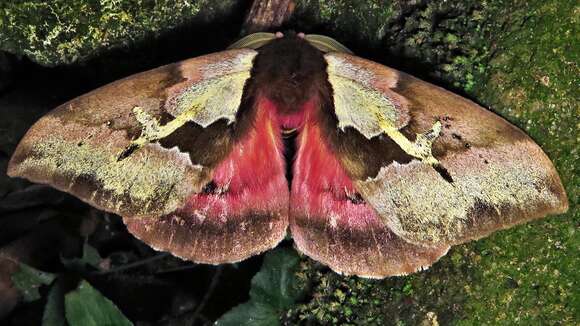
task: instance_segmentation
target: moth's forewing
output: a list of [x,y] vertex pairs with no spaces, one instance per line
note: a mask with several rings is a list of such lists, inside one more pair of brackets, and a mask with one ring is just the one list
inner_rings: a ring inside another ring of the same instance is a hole
[[[242,100],[243,89],[248,78],[256,52],[248,49],[238,49],[199,57],[138,74],[107,85],[58,107],[35,124],[20,143],[9,164],[8,175],[26,178],[34,182],[45,183],[72,194],[96,207],[122,215],[132,232],[154,246],[194,261],[214,263],[237,261],[272,247],[284,237],[287,221],[287,194],[286,182],[274,177],[284,176],[284,169],[277,166],[262,170],[274,175],[271,187],[280,187],[278,199],[265,206],[248,199],[243,209],[233,206],[232,194],[245,196],[258,189],[255,195],[260,196],[262,188],[248,188],[243,181],[218,195],[212,189],[224,189],[231,176],[241,167],[247,180],[255,167],[250,159],[236,157],[236,145],[259,142],[263,135],[234,121]],[[257,148],[268,155],[277,151],[272,143]]]
[[[373,99],[382,95],[391,105],[386,106],[374,101],[375,105],[344,108],[336,108],[337,112],[349,111],[353,115],[358,115],[357,110],[369,116],[374,115],[378,119],[349,119],[348,126],[361,135],[355,135],[348,129],[329,138],[338,156],[364,198],[378,213],[391,231],[411,243],[424,246],[455,244],[482,237],[493,231],[547,215],[565,212],[568,206],[565,192],[555,168],[536,143],[520,130],[500,117],[470,101],[438,87],[387,67],[346,54],[328,54],[329,72],[338,71],[342,73],[340,77],[365,86],[357,88],[337,86],[331,82],[333,89],[344,90],[345,94],[335,93],[335,106],[337,96],[349,97],[348,92],[365,92],[354,96]],[[371,130],[390,128],[395,126],[392,137],[376,136]],[[337,62],[348,65],[349,69],[333,67]],[[418,151],[425,148],[428,144],[431,156]],[[421,137],[422,147],[412,143]],[[380,118],[391,124],[381,124]]]

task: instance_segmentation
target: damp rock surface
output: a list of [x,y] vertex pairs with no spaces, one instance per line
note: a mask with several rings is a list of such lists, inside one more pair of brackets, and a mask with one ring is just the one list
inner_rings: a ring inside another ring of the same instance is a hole
[[129,49],[139,44],[146,43],[173,29],[192,24],[201,24],[217,20],[235,10],[235,1],[210,1],[202,0],[194,1],[182,0],[172,1],[164,0],[158,1],[136,0],[123,1],[107,0],[96,1],[86,0],[59,0],[53,1],[25,0],[23,1],[4,1],[0,3],[0,50],[27,57],[31,60],[45,66],[52,66],[82,62],[99,55],[106,51],[120,48]]

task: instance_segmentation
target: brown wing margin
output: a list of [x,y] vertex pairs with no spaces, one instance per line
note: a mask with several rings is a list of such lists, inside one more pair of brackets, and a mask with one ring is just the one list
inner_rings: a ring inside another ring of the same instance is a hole
[[[48,184],[74,195],[94,206],[123,216],[129,230],[152,246],[198,262],[217,263],[238,261],[272,247],[283,238],[287,224],[287,190],[283,166],[268,170],[262,179],[264,191],[276,191],[281,195],[263,205],[241,209],[237,215],[226,209],[234,195],[244,199],[258,185],[241,182],[225,191],[237,169],[257,162],[236,157],[236,145],[253,143],[264,135],[250,127],[251,123],[232,123],[239,108],[244,84],[249,75],[255,50],[241,49],[221,52],[162,67],[112,83],[60,106],[36,123],[21,142],[11,160],[8,175],[24,177],[35,182]],[[275,138],[258,153],[265,155],[279,155]],[[254,119],[261,111],[250,102],[252,109],[242,119]],[[212,198],[222,203],[221,211],[208,201]]]

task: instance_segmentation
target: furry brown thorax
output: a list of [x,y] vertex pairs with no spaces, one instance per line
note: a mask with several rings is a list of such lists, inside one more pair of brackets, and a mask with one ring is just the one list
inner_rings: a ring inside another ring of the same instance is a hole
[[327,82],[326,65],[322,52],[300,37],[291,34],[272,41],[260,48],[254,62],[252,73],[253,79],[252,85],[260,85],[261,94],[275,103],[279,114],[296,114],[305,102],[321,92],[328,92],[329,86]]

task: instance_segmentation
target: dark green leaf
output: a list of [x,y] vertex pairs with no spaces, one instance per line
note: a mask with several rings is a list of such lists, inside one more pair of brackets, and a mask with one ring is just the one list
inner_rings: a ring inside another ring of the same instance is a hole
[[260,271],[252,278],[252,286],[250,292],[251,299],[255,301],[267,304],[277,309],[286,309],[294,303],[298,299],[302,292],[299,281],[296,276],[295,273],[299,263],[299,258],[293,249],[285,248],[281,248],[270,252],[265,255],[264,262]]
[[59,279],[52,285],[47,297],[47,301],[44,310],[42,321],[42,326],[65,326],[64,305],[64,292],[62,280]]
[[83,250],[82,257],[78,258],[77,257],[69,258],[61,257],[61,261],[66,268],[68,269],[82,272],[87,270],[87,265],[98,269],[100,263],[102,259],[97,250],[86,242],[85,242],[83,246]]
[[299,258],[294,250],[287,248],[279,248],[266,254],[261,269],[253,278],[249,301],[234,308],[225,314],[217,321],[217,325],[279,325],[280,316],[284,310],[288,309],[299,299],[303,291],[302,284],[296,276],[296,271],[299,264]]
[[221,326],[242,326],[246,325],[251,326],[275,326],[280,324],[279,317],[279,312],[270,306],[269,305],[252,301],[248,302],[235,307],[221,317],[215,324]]
[[83,252],[82,261],[91,266],[96,267],[94,268],[99,268],[99,264],[101,263],[102,259],[102,257],[100,256],[98,251],[92,246],[85,242],[84,246],[83,247]]
[[69,292],[65,297],[65,303],[66,319],[71,326],[89,326],[112,325],[134,325],[120,311],[112,302],[95,289],[86,281],[82,281],[76,290]]
[[23,300],[26,302],[34,301],[40,298],[38,290],[41,286],[51,284],[56,275],[41,271],[19,262],[19,268],[11,277],[14,286],[19,289],[23,296]]

